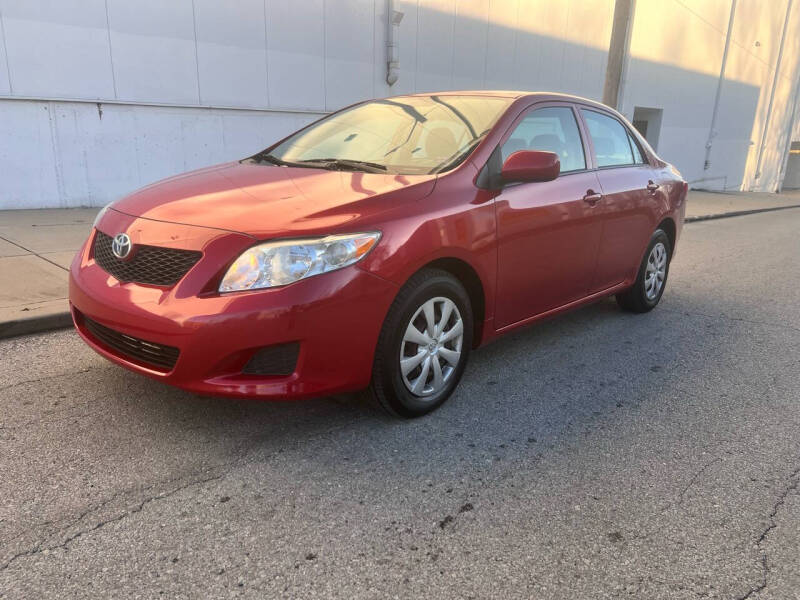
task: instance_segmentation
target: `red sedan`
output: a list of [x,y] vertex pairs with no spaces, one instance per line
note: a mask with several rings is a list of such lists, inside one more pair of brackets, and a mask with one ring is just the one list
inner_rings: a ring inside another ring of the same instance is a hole
[[574,96],[520,92],[445,92],[367,101],[330,114],[250,158],[173,177],[137,191],[100,211],[90,236],[70,267],[70,300],[76,328],[85,341],[103,356],[134,371],[195,392],[268,399],[292,399],[369,388],[381,405],[394,414],[413,418],[435,409],[450,396],[463,373],[470,350],[516,328],[613,294],[623,309],[644,313],[656,306],[662,296],[684,216],[687,185],[675,168],[663,161],[621,115],[603,105]]

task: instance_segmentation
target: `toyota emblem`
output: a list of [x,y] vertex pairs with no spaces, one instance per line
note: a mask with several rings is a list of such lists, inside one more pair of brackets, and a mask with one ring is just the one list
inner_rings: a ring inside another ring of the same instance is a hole
[[124,259],[129,255],[132,248],[131,238],[126,233],[118,233],[113,239],[111,247],[113,255],[119,259]]

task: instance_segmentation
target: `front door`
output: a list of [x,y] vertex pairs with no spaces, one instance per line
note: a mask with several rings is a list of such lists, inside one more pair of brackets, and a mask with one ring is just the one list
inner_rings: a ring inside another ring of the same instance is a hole
[[575,112],[570,105],[549,105],[545,107],[534,107],[522,116],[500,148],[503,162],[511,153],[520,150],[542,150],[556,152],[561,160],[561,175],[554,181],[512,184],[505,187],[495,199],[496,205],[498,244],[498,273],[495,323],[498,329],[580,299],[588,295],[602,230],[594,214],[601,198],[596,173],[589,170]]

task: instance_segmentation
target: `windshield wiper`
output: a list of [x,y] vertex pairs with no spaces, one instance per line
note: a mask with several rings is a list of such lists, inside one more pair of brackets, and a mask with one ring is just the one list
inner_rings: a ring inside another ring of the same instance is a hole
[[307,168],[321,168],[328,169],[335,168],[370,172],[375,173],[383,173],[387,171],[387,167],[381,164],[350,159],[336,158],[307,159],[298,161],[286,161],[269,153],[263,152],[250,157],[252,161],[263,162],[279,166]]
[[387,171],[387,167],[381,164],[372,162],[340,158],[321,158],[317,159],[310,159],[297,161],[305,166],[319,165],[323,168],[338,167],[351,170],[361,170],[374,173],[382,173]]
[[274,165],[281,166],[306,166],[291,162],[285,161],[271,154],[267,153],[259,153],[251,157],[251,159],[260,162],[266,162]]

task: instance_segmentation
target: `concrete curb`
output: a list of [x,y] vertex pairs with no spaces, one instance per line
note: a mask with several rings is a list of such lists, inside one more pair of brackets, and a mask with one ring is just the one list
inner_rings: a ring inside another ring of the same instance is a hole
[[4,322],[0,322],[0,339],[9,338],[60,329],[68,328],[72,326],[72,319],[69,312],[64,312],[13,320]]
[[756,209],[730,212],[689,217],[685,217],[684,222],[686,223],[697,222],[727,218],[776,211],[796,208],[800,208],[800,204],[794,205]]

